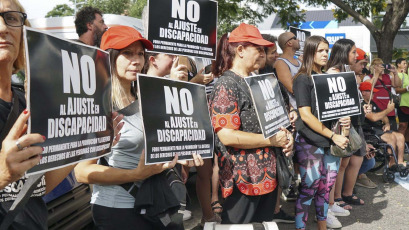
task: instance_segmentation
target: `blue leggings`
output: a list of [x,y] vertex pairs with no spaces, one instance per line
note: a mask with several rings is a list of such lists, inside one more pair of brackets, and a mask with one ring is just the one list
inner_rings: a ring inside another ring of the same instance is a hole
[[329,148],[323,148],[314,146],[306,143],[304,138],[298,135],[295,145],[295,152],[297,160],[299,164],[299,168],[301,179],[299,190],[299,195],[296,202],[296,216],[295,223],[297,229],[305,229],[307,220],[309,208],[313,199],[315,202],[317,220],[321,221],[326,220],[329,202],[329,194],[333,185],[334,185],[339,167],[340,159],[341,158],[330,155]]

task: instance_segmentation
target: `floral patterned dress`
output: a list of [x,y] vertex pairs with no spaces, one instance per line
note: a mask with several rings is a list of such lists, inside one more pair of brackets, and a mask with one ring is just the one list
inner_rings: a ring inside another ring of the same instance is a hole
[[[240,149],[224,145],[216,136],[216,152],[218,156],[219,175],[223,198],[225,198],[232,194],[234,183],[244,195],[254,196],[267,194],[273,191],[277,187],[276,172],[276,158],[272,147],[267,147],[251,149]],[[215,86],[210,98],[210,110],[214,129],[216,133],[222,128],[226,128],[236,130],[252,133],[262,133],[251,97],[249,89],[243,78],[230,71],[226,71],[217,82]]]

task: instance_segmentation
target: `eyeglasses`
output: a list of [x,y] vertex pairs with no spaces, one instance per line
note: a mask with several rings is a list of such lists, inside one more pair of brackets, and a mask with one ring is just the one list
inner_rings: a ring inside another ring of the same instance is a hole
[[25,13],[17,11],[9,11],[5,12],[1,12],[0,15],[1,16],[2,16],[6,25],[13,27],[20,27],[24,25],[24,21],[26,20],[27,16]]
[[285,42],[287,43],[292,40],[296,40],[297,38],[298,37],[294,36],[292,37]]

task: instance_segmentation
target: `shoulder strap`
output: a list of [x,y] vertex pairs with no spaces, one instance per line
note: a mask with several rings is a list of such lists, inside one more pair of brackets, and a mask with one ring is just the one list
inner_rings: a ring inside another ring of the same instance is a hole
[[[138,188],[134,182],[130,182],[126,183],[117,185],[120,186],[133,196],[135,198],[137,194]],[[98,160],[100,160],[100,165],[102,165],[106,166],[111,167],[105,158],[106,157],[102,157]]]
[[43,175],[44,174],[37,174],[29,177],[24,184],[21,191],[20,191],[12,205],[5,216],[0,226],[0,230],[5,230],[9,229],[9,227],[13,222],[16,217],[24,208],[26,204],[29,200],[34,190],[35,190]]
[[381,83],[382,85],[385,89],[386,91],[387,89],[390,99],[392,99],[392,93],[386,86],[383,82],[382,80],[378,79]]
[[0,134],[0,140],[1,140],[0,144],[0,148],[2,147],[2,143],[1,143],[7,135],[17,119],[19,115],[19,100],[18,96],[16,92],[13,92],[13,101],[11,110],[9,114],[6,122]]

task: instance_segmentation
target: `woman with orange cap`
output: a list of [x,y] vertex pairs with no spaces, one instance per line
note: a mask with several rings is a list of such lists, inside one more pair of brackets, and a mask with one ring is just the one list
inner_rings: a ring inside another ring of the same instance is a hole
[[[110,154],[100,159],[99,165],[96,160],[79,163],[75,169],[75,174],[79,182],[94,184],[93,193],[91,198],[93,218],[97,229],[133,229],[137,228],[142,229],[183,229],[182,216],[176,218],[181,220],[176,221],[166,226],[158,225],[144,217],[143,212],[134,209],[134,205],[137,191],[141,188],[142,182],[154,175],[159,174],[164,170],[173,167],[177,162],[177,155],[172,162],[152,165],[145,165],[143,126],[138,104],[138,97],[132,82],[137,81],[137,74],[141,72],[145,63],[145,49],[153,50],[153,44],[148,40],[144,39],[136,29],[125,26],[115,26],[107,30],[102,37],[101,48],[108,51],[110,55],[112,82],[112,99],[114,108],[124,115],[123,120],[124,124],[121,132],[121,137],[117,145],[113,147]],[[200,156],[194,155],[195,165],[202,165],[203,161]]]
[[272,46],[273,43],[264,40],[256,27],[242,23],[239,27],[232,31],[229,36],[227,34],[223,35],[218,44],[216,59],[212,72],[216,76],[220,76],[210,97],[210,108],[213,126],[216,133],[216,151],[218,158],[220,182],[222,189],[222,195],[225,199],[221,216],[224,224],[242,224],[252,222],[272,221],[273,215],[272,208],[275,208],[277,182],[276,177],[276,160],[272,146],[281,147],[285,153],[292,153],[293,139],[289,131],[283,128],[273,137],[265,139],[262,133],[248,87],[243,78],[250,76],[251,72],[260,69],[260,60],[265,57],[264,46]]

